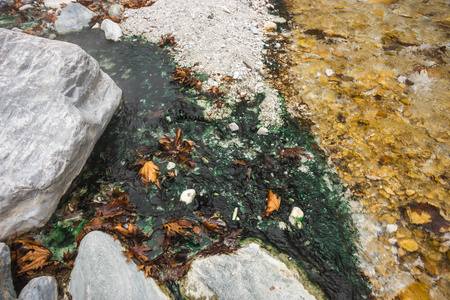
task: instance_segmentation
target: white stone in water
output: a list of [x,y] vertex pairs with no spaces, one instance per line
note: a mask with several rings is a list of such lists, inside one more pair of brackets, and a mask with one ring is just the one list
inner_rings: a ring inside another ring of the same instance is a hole
[[235,123],[230,123],[229,125],[229,129],[233,132],[237,131],[239,130],[239,126]]
[[170,170],[175,168],[176,166],[176,164],[172,162],[169,162],[167,166],[167,169]]
[[107,39],[115,41],[119,41],[122,36],[122,31],[119,25],[116,23],[108,19],[105,19],[101,24],[101,28],[105,33],[106,40]]
[[30,4],[27,4],[22,6],[18,9],[21,11],[29,10],[30,9],[34,8],[34,6]]
[[235,207],[232,217],[232,219],[233,221],[238,219],[237,215],[238,211],[238,207]]
[[330,67],[328,70],[327,68],[325,72],[327,76],[331,76],[335,73],[334,72]]
[[281,222],[280,220],[279,224],[279,228],[282,230],[288,229],[287,228],[287,224],[285,222]]
[[304,216],[304,215],[303,211],[298,207],[293,207],[290,215],[289,216],[289,221],[292,225],[298,227],[296,228],[301,229],[302,227],[302,220]]
[[257,132],[258,135],[267,135],[268,133],[268,129],[264,127],[260,127]]
[[387,231],[390,233],[397,231],[398,227],[396,224],[388,224],[386,227]]
[[181,195],[180,200],[185,203],[188,204],[190,204],[192,202],[196,195],[196,191],[193,189],[187,189],[189,190],[185,190]]

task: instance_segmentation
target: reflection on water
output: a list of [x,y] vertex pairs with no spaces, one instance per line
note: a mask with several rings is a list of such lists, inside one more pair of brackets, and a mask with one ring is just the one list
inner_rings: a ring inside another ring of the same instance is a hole
[[372,0],[366,2],[345,0],[325,1],[287,1],[288,12],[292,14],[292,35],[287,57],[284,53],[285,49],[272,51],[286,66],[283,71],[273,75],[275,85],[283,91],[289,102],[289,108],[293,114],[309,118],[315,123],[313,130],[318,136],[321,145],[336,167],[341,178],[361,201],[353,203],[356,221],[360,225],[364,273],[371,278],[375,294],[384,299],[392,297],[399,291],[398,296],[407,300],[411,293],[437,299],[448,298],[450,247],[449,221],[450,217],[450,130],[450,85],[448,48],[450,44],[448,37],[450,23],[448,1],[418,1]]

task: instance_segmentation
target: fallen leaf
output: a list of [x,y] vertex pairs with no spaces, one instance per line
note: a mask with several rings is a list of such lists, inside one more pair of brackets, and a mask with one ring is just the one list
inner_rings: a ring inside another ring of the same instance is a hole
[[143,159],[137,164],[142,164],[143,166],[138,173],[141,177],[142,182],[148,187],[148,186],[150,182],[154,183],[161,189],[158,178],[159,173],[159,169],[152,161],[148,161],[144,159]]
[[278,198],[277,195],[272,192],[272,190],[269,191],[269,192],[266,209],[265,210],[264,216],[267,217],[271,215],[273,211],[277,211],[279,209],[281,201],[281,198]]
[[122,251],[127,257],[127,261],[129,261],[132,257],[136,257],[136,258],[145,262],[149,260],[149,257],[144,253],[153,249],[147,247],[144,245],[137,245],[139,246],[129,247],[129,251]]

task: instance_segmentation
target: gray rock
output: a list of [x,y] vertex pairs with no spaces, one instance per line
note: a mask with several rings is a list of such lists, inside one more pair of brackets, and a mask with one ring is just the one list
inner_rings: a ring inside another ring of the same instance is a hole
[[26,4],[22,6],[19,8],[20,11],[24,11],[29,10],[34,8],[34,6],[30,4]]
[[110,236],[104,233],[95,231],[90,233],[82,240],[71,277],[69,290],[74,300],[101,299],[117,300],[128,299],[171,299],[161,291],[158,286],[152,278],[145,278],[143,271],[138,272],[137,267],[132,261],[126,262],[126,258],[122,252],[123,248]]
[[48,221],[58,205],[60,199],[84,165],[96,142],[104,130],[119,104],[122,92],[108,75],[101,71],[97,62],[78,46],[63,42],[45,39],[0,28],[0,93],[1,97],[0,114],[0,210],[0,242],[13,236],[15,230],[20,234],[40,227]]
[[12,0],[0,0],[0,8],[3,8],[5,6],[9,6],[14,4],[14,1]]
[[231,123],[228,125],[230,130],[233,132],[237,131],[239,130],[239,126],[235,123],[233,123],[235,122]]
[[57,300],[58,296],[57,286],[57,282],[55,278],[50,276],[41,276],[43,277],[38,277],[31,280],[22,290],[19,296],[18,300]]
[[107,39],[115,41],[119,41],[122,36],[122,31],[119,25],[116,23],[108,19],[104,19],[101,24],[101,28],[105,33],[106,40]]
[[16,298],[16,292],[15,292],[11,276],[11,269],[10,252],[8,247],[5,243],[0,243],[0,300],[11,300]]
[[274,258],[256,244],[252,243],[244,246],[234,254],[214,256],[195,260],[192,264],[186,278],[182,282],[181,290],[184,296],[189,299],[220,299],[235,300],[248,299],[306,299],[311,300],[316,298],[309,293],[303,286],[299,280],[298,275],[292,271],[282,262]]
[[115,18],[120,19],[122,18],[123,14],[123,12],[124,6],[120,4],[112,4],[108,10],[109,15]]
[[58,33],[65,33],[75,31],[79,31],[85,27],[89,27],[89,23],[91,18],[96,14],[90,10],[82,5],[78,3],[71,3],[66,7],[61,10],[61,14],[55,22],[55,28]]

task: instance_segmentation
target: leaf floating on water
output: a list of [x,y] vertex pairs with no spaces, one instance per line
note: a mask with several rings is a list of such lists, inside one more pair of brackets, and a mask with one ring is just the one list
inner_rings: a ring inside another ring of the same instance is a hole
[[281,198],[278,198],[277,195],[272,192],[272,190],[269,191],[269,192],[266,209],[265,210],[264,217],[267,217],[271,215],[273,211],[277,211],[279,209],[281,201]]
[[143,166],[138,173],[141,177],[142,182],[148,187],[148,186],[150,182],[154,183],[161,189],[158,178],[159,173],[159,169],[152,161],[148,161],[144,159],[143,159],[137,163],[142,165],[144,165]]

